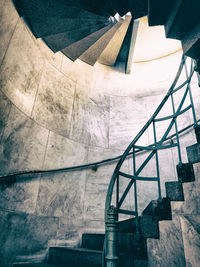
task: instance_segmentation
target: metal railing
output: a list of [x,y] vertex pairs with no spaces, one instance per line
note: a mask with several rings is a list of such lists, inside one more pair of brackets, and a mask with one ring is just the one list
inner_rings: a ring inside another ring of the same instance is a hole
[[[157,189],[158,201],[162,200],[161,184],[160,177],[160,167],[158,151],[160,150],[167,149],[176,148],[178,155],[178,164],[182,164],[182,158],[180,142],[180,132],[178,129],[178,122],[177,118],[191,109],[192,113],[193,125],[196,126],[198,121],[197,120],[192,95],[190,83],[192,77],[194,73],[194,63],[191,59],[190,68],[188,72],[188,67],[186,62],[187,58],[183,55],[181,61],[177,74],[169,90],[154,113],[141,130],[129,145],[118,162],[110,181],[107,193],[105,207],[105,213],[106,233],[104,250],[107,267],[113,267],[117,266],[117,261],[116,248],[110,246],[110,235],[113,240],[117,238],[117,222],[119,219],[119,214],[124,214],[136,217],[136,230],[137,232],[138,220],[138,198],[137,181],[144,181],[149,182],[149,181],[157,183]],[[137,145],[144,133],[151,130],[153,127],[153,137],[154,143],[150,145]],[[147,165],[153,158],[155,162],[155,172],[157,174],[152,177],[141,175],[142,172]],[[131,209],[123,209],[122,207],[128,194],[129,194],[132,187],[134,187],[133,194],[134,192],[134,207]],[[108,214],[114,210],[115,212],[116,221],[115,224],[116,228],[113,233],[114,237],[110,232],[108,225],[109,225],[110,216]],[[126,172],[122,170],[123,164],[131,153],[132,155],[132,170],[130,175],[130,169]],[[142,163],[137,166],[136,161],[136,152],[138,150],[149,153],[143,160]],[[157,133],[159,122],[169,121],[163,134],[159,138]],[[169,104],[169,100],[171,103],[171,111],[170,115],[159,117],[161,110]],[[129,179],[128,185],[126,187],[120,195],[120,179],[125,179],[123,178]],[[181,91],[183,92],[182,98],[179,98],[179,103],[175,106],[175,94]],[[177,85],[184,71],[187,78],[179,85]],[[169,143],[169,135],[172,130],[174,130],[173,139]],[[117,242],[113,242],[111,246],[116,246]],[[115,201],[115,208],[111,204]],[[189,104],[186,103],[186,98],[189,102]]]

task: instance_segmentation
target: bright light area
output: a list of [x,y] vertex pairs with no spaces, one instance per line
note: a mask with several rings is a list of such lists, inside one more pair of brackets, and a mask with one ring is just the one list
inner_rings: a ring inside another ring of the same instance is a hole
[[146,61],[152,60],[164,57],[173,53],[181,49],[181,45],[180,41],[172,39],[167,39],[165,36],[164,26],[159,26],[149,27],[148,24],[148,17],[144,17],[140,19],[138,31],[137,36],[136,43],[133,56],[133,62],[137,62]]

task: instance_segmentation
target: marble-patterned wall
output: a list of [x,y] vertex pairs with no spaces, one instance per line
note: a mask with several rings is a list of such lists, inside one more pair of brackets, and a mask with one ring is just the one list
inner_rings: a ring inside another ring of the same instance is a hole
[[[59,168],[93,162],[120,155],[154,111],[168,88],[176,71],[177,63],[180,59],[180,54],[174,55],[166,62],[166,66],[171,66],[168,72],[159,66],[165,61],[160,60],[149,65],[147,63],[135,64],[133,75],[127,76],[119,70],[124,66],[120,65],[115,70],[97,63],[94,68],[78,60],[74,63],[59,53],[53,54],[41,40],[36,40],[29,31],[22,20],[18,16],[10,0],[2,0],[0,7],[0,150],[0,175],[26,170]],[[97,171],[91,169],[80,171],[25,176],[19,175],[15,184],[0,184],[0,228],[5,229],[1,234],[1,244],[0,267],[9,266],[15,257],[26,255],[28,257],[33,254],[44,255],[45,248],[50,244],[64,244],[75,245],[80,239],[81,233],[85,231],[104,231],[104,206],[107,188],[108,184],[116,163],[98,167]],[[162,189],[164,194],[164,181],[176,179],[175,169],[177,153],[173,150],[160,154],[160,169],[162,180]],[[152,198],[157,198],[157,193],[154,183],[138,182],[139,207],[141,211]],[[141,139],[140,144],[147,144],[152,142],[152,133],[149,129]],[[193,133],[181,139],[183,144],[190,144],[195,142]],[[143,171],[142,175],[153,175],[154,161]],[[129,194],[124,205],[132,208],[134,204],[133,195]],[[132,159],[126,161],[123,167],[132,172]],[[199,93],[195,90],[195,104],[199,106]],[[162,78],[158,80],[157,75],[153,75],[153,69],[158,70]],[[191,113],[181,122],[183,126],[186,120],[191,122]],[[127,180],[121,180],[121,188],[125,187]],[[137,159],[138,165],[141,161],[141,154]],[[145,79],[142,78],[144,70],[146,74]],[[164,126],[158,129],[161,133]]]

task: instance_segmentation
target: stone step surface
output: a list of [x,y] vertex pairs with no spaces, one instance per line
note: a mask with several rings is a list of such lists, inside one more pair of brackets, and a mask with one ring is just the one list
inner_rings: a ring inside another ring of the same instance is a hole
[[165,25],[166,20],[170,13],[174,2],[174,0],[163,1],[157,0],[149,0],[148,3],[148,20],[149,26]]
[[127,31],[130,23],[131,21],[131,16],[127,15],[126,17],[125,15],[125,19],[123,23],[119,29],[116,32],[114,36],[108,44],[103,52],[100,56],[98,60],[98,62],[103,64],[111,66],[115,64],[116,61],[121,47]]
[[51,35],[48,36],[43,38],[44,42],[51,48],[53,52],[57,52],[65,48],[75,42],[82,39],[87,36],[93,33],[109,24],[107,23],[103,23],[105,24],[95,25],[91,25],[91,28],[85,27],[80,28],[77,32],[77,29],[70,31],[65,32]]
[[133,19],[141,18],[142,17],[147,15],[148,13],[148,0],[142,0],[144,1],[138,0],[134,0],[136,1],[130,0],[128,0],[129,9],[131,13]]
[[[18,1],[14,1],[15,4],[18,11],[21,16],[26,17],[46,17],[52,16],[60,18],[75,18],[79,17],[90,18],[101,18],[102,16],[103,15],[98,15],[96,14],[83,9],[81,9],[81,5],[71,6],[69,6],[69,1],[52,1],[51,0],[51,4],[48,4],[49,1],[41,1],[40,0],[39,5],[37,1],[16,0]],[[71,1],[71,5],[72,4],[76,1]]]
[[93,250],[81,248],[72,248],[50,247],[49,252],[48,263],[53,264],[60,266],[65,266],[67,265],[75,267],[81,267],[79,266],[85,267],[89,267],[87,266],[94,267],[99,267],[101,266],[102,258],[102,252],[97,250]]
[[89,28],[94,25],[101,25],[105,26],[105,23],[109,23],[109,20],[105,18],[103,19],[95,19],[75,18],[65,18],[47,17],[49,18],[43,17],[42,17],[34,19],[32,18],[27,18],[26,21],[27,22],[36,38],[39,38],[55,34],[64,32],[71,31],[87,27]]
[[74,61],[77,59],[91,46],[99,39],[109,30],[112,28],[115,23],[110,23],[110,24],[103,28],[91,34],[67,47],[62,50],[62,53]]
[[[143,236],[132,233],[119,233],[118,236],[118,249],[120,253],[127,254],[133,254],[135,259],[136,258],[141,259],[146,259],[147,255],[146,254],[146,246],[145,239]],[[82,235],[82,240],[81,247],[83,248],[95,250],[103,250],[104,241],[105,235],[103,234],[96,234],[86,233]]]
[[173,181],[175,182],[167,182],[165,183],[166,193],[167,198],[171,199],[169,200],[172,201],[182,201],[184,200],[184,196],[183,191],[182,183],[178,181]]
[[183,215],[180,220],[181,222],[183,240],[186,263],[186,266],[189,266],[198,267],[200,263],[200,215]]
[[168,198],[164,198],[160,201],[156,200],[152,200],[144,210],[143,209],[142,215],[148,215],[158,219],[159,220],[171,220],[171,209],[170,200]]
[[51,35],[48,36],[43,38],[44,42],[50,47],[53,52],[57,52],[61,50],[75,42],[76,42],[93,33],[101,29],[107,25],[109,24],[107,23],[103,23],[105,24],[95,25],[91,25],[91,27],[90,28],[86,27],[83,27],[77,31],[77,29],[70,31],[65,32]]
[[200,46],[200,22],[199,22],[189,31],[188,32],[185,36],[181,41],[182,46],[184,54],[195,59],[196,59],[200,58],[200,54],[199,50]]
[[[165,29],[166,37],[168,38],[172,38],[180,40],[185,36],[188,34],[188,33],[197,22],[199,17],[199,13],[198,11],[200,7],[200,3],[196,0],[191,2],[192,1],[187,0],[181,1],[183,0],[175,0],[174,3],[173,7],[169,16],[165,23]],[[183,20],[184,16],[185,18],[187,17],[188,19]]]
[[[191,163],[196,163],[200,162],[200,144],[195,144],[186,148],[188,160]],[[195,174],[196,176],[196,173]]]
[[81,245],[82,248],[92,249],[99,250],[103,250],[103,247],[105,236],[104,234],[87,233],[86,234],[85,232],[82,236],[82,240]]
[[30,267],[28,266],[33,267],[56,267],[59,265],[55,265],[44,263],[15,263],[14,262],[13,267]]
[[134,233],[136,229],[136,219],[134,218],[129,218],[131,219],[124,220],[119,222],[119,232],[124,233]]
[[172,221],[160,221],[159,224],[159,228],[160,238],[158,239],[147,239],[148,262],[148,266],[150,267],[165,266],[175,267],[180,266],[186,266],[185,263],[185,259],[184,250],[180,220],[179,216],[175,216]]
[[91,65],[94,65],[104,50],[119,28],[122,25],[123,21],[121,18],[119,22],[118,22],[109,30],[96,42],[87,50],[80,56],[80,59],[85,62]]
[[171,202],[172,214],[200,214],[200,204],[199,206],[200,200],[200,163],[195,163],[197,164],[193,164],[193,165],[195,180],[194,182],[184,183],[182,185],[183,189],[184,201],[173,201]]

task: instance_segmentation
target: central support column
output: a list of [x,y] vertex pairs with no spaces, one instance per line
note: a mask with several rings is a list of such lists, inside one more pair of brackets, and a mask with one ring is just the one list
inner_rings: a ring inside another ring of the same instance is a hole
[[117,211],[115,207],[111,205],[107,213],[106,226],[106,267],[117,267],[118,263],[118,255],[117,251],[118,247],[118,222],[117,224],[118,216]]

